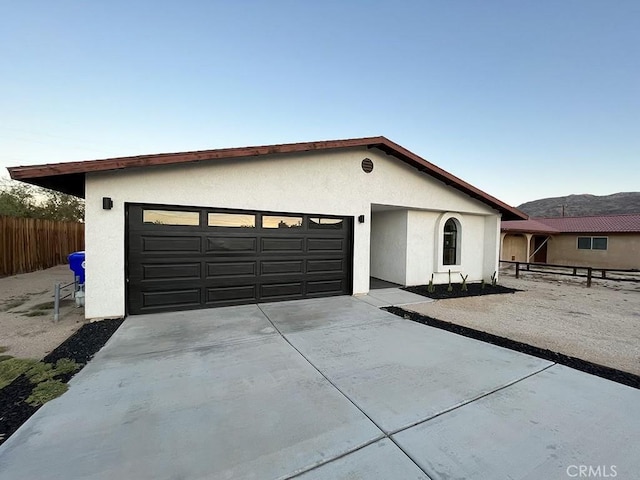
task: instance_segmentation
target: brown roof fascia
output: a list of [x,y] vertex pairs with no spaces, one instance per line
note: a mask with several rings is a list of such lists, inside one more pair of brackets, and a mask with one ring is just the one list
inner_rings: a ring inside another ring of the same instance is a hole
[[78,196],[84,197],[84,177],[86,173],[115,170],[129,168],[188,163],[211,160],[247,157],[357,147],[377,148],[390,155],[394,156],[420,170],[484,203],[501,212],[504,220],[515,219],[527,219],[527,215],[469,184],[382,136],[340,140],[336,140],[221,149],[175,153],[167,153],[74,162],[13,167],[7,168],[12,178]]
[[547,235],[554,235],[563,233],[557,230],[547,229],[536,229],[528,228],[530,229],[524,228],[501,228],[502,233],[510,233],[527,234],[525,233],[536,235],[540,234]]
[[116,170],[130,168],[188,163],[211,160],[247,157],[275,154],[281,154],[310,151],[364,146],[384,140],[384,137],[367,137],[354,139],[311,142],[220,149],[188,152],[155,154],[94,160],[12,167],[8,168],[11,178],[47,188],[78,196],[84,198],[84,178],[86,173]]
[[233,148],[175,153],[167,153],[105,159],[27,166],[12,167],[8,168],[12,178],[19,180],[46,176],[63,175],[74,173],[86,173],[140,167],[177,164],[219,159],[235,158],[330,149],[345,148],[357,146],[367,146],[373,143],[380,142],[385,137],[372,137],[356,139],[327,141]]

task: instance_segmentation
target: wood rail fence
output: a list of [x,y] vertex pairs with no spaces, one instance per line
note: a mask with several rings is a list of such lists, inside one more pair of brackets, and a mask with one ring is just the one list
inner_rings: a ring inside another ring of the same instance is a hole
[[84,224],[72,222],[61,222],[49,220],[0,216],[0,277],[39,270],[61,264],[67,263],[67,255],[75,251],[84,250]]
[[563,275],[586,278],[586,286],[591,287],[593,280],[598,278],[611,281],[630,282],[640,282],[640,270],[634,269],[611,269],[591,267],[567,265],[532,263],[500,260],[500,264],[506,264],[515,265],[515,277],[518,278],[524,273],[528,272],[555,275]]

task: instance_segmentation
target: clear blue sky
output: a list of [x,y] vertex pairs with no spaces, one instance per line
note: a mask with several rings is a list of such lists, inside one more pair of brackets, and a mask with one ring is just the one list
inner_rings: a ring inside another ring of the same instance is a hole
[[431,1],[231,1],[5,1],[0,11],[0,167],[189,150],[383,135],[513,206],[537,198],[578,193],[606,194],[640,190],[640,11],[639,0]]

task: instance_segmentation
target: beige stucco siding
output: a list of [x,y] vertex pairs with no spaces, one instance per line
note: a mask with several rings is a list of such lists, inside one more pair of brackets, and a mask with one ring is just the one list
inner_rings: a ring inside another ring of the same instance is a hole
[[[472,279],[490,275],[497,267],[496,243],[488,244],[495,235],[492,229],[499,218],[498,212],[402,162],[375,149],[352,149],[195,163],[187,165],[152,167],[86,174],[86,250],[87,278],[86,317],[91,318],[123,316],[125,311],[125,203],[148,203],[351,216],[366,215],[365,223],[354,223],[353,294],[368,292],[370,269],[371,204],[393,205],[428,212],[414,217],[412,211],[407,217],[407,251],[415,252],[416,235],[426,235],[423,252],[406,255],[405,278],[413,283],[426,283],[431,273],[427,256],[434,258],[433,245],[435,233],[433,220],[443,212],[455,212],[464,219],[463,239],[472,243],[463,247],[463,267]],[[367,175],[361,168],[361,160],[366,157],[373,159],[375,169]],[[113,210],[102,210],[102,197],[111,197],[114,203]]]
[[505,234],[502,245],[501,260],[510,261],[527,262],[527,239],[524,234]]
[[[640,234],[555,234],[549,242],[548,253],[548,263],[564,265],[589,266],[600,268],[625,269],[635,268],[640,270]],[[608,237],[608,250],[585,250],[577,248],[577,240],[579,236],[602,237]]]

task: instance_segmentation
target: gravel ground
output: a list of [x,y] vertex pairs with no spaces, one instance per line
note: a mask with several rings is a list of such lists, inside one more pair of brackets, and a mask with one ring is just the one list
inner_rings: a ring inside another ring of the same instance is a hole
[[76,308],[72,301],[62,302],[59,322],[53,323],[54,283],[59,282],[66,284],[73,281],[73,274],[67,265],[61,265],[44,270],[0,278],[0,347],[7,347],[6,354],[16,357],[40,359],[50,352],[77,330],[85,323],[83,308]]
[[441,320],[461,325],[617,369],[640,375],[640,283],[594,281],[592,288],[586,288],[584,279],[578,280],[570,277],[548,276],[529,274],[524,278],[516,279],[508,274],[502,273],[499,284],[522,290],[512,294],[450,299],[404,306],[404,308]]

